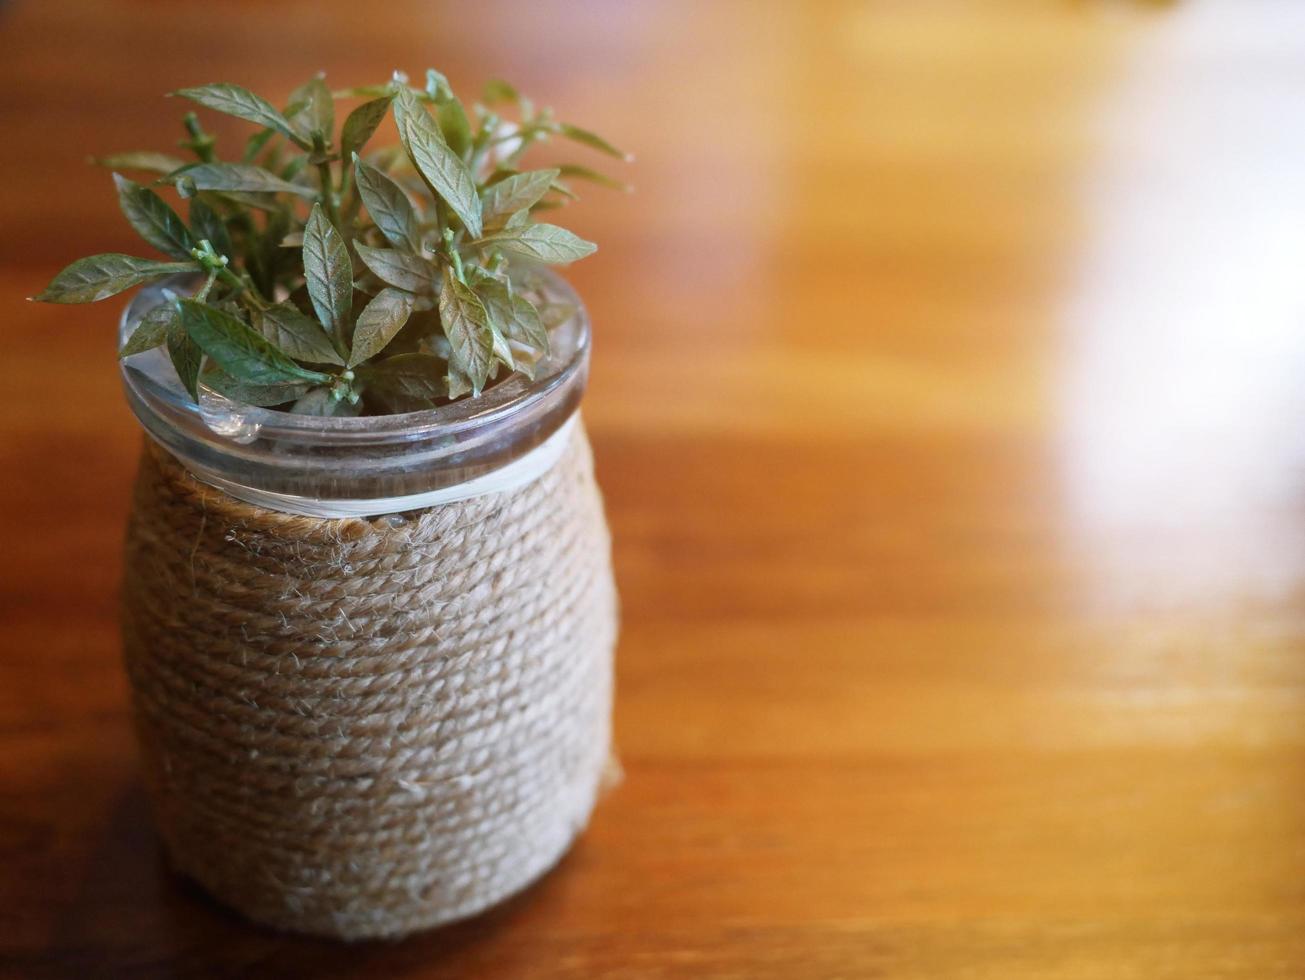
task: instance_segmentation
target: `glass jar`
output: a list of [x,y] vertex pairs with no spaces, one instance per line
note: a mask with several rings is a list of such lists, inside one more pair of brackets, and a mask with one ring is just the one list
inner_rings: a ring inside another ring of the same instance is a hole
[[[540,271],[548,301],[570,306],[577,312],[550,332],[550,353],[539,362],[533,382],[518,373],[480,394],[426,411],[367,417],[323,417],[300,415],[237,403],[202,385],[198,406],[189,398],[161,347],[123,360],[120,367],[128,403],[148,435],[202,481],[242,500],[292,513],[326,517],[399,512],[433,501],[457,499],[457,487],[477,488],[475,481],[520,460],[555,435],[577,410],[586,384],[590,350],[590,328],[586,312],[572,288],[553,272]],[[165,300],[165,290],[183,292],[186,278],[157,283],[140,291],[122,313],[118,343],[124,343],[146,312]]]
[[[552,275],[546,291],[578,312],[551,332],[552,349],[532,382],[515,375],[480,395],[427,411],[380,417],[318,418],[241,405],[205,389],[193,405],[161,349],[134,356],[121,367],[128,401],[148,435],[127,536],[123,600],[124,651],[147,790],[171,863],[226,905],[276,928],[346,939],[395,937],[475,914],[520,891],[554,865],[585,826],[609,768],[613,659],[617,620],[607,527],[578,408],[588,372],[589,324],[575,293]],[[122,339],[163,295],[163,286],[140,293],[122,317]]]

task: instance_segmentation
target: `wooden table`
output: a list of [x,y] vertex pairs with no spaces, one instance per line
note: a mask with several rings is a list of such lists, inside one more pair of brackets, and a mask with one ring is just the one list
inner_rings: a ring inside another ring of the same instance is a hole
[[[13,1],[0,14],[0,291],[3,297],[0,518],[0,972],[18,977],[1049,978],[1294,978],[1305,976],[1305,144],[1305,11],[1297,4],[627,2],[171,4]],[[341,85],[433,62],[464,85],[498,72],[638,152],[636,196],[591,192],[569,221],[603,250],[572,271],[598,326],[588,414],[610,513],[623,606],[616,724],[626,777],[562,867],[528,893],[480,919],[402,943],[346,947],[276,935],[244,924],[165,872],[150,829],[128,726],[115,623],[121,529],[140,435],[117,390],[109,305],[68,309],[23,304],[63,262],[89,252],[137,249],[88,153],[173,143],[180,106],[157,97],[168,88],[226,78],[278,95],[321,66]]]

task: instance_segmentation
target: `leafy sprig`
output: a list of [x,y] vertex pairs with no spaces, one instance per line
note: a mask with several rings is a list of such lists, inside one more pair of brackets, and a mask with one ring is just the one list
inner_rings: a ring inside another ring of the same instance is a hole
[[[192,296],[173,296],[144,316],[119,353],[124,358],[163,346],[186,390],[197,400],[201,385],[238,401],[314,415],[381,414],[417,410],[480,391],[517,371],[531,377],[549,347],[549,332],[572,312],[548,301],[530,267],[570,263],[591,254],[597,246],[536,216],[574,199],[569,178],[625,189],[620,181],[579,164],[527,170],[522,161],[532,147],[557,137],[627,161],[629,157],[594,133],[558,119],[502,81],[491,81],[469,115],[443,75],[430,69],[421,88],[399,72],[386,84],[332,92],[320,75],[296,89],[283,109],[241,86],[224,83],[182,89],[172,94],[257,126],[234,159],[222,159],[194,112],[183,118],[189,159],[147,151],[118,154],[95,161],[112,169],[121,210],[137,234],[166,259],[104,253],[79,260],[62,270],[35,300],[58,303],[91,303],[146,283],[189,272],[198,285]],[[399,132],[400,146],[368,151],[369,141],[390,114]],[[186,218],[158,192],[171,189],[186,206]],[[118,171],[155,175],[152,183],[136,183]],[[348,114],[337,112],[337,101],[362,99]]]

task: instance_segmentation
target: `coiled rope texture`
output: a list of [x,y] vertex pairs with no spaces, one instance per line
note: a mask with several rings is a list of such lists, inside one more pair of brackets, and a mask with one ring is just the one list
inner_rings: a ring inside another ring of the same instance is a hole
[[173,863],[222,901],[257,921],[291,930],[348,938],[396,936],[474,914],[521,890],[557,862],[587,821],[608,759],[616,613],[608,536],[584,430],[578,426],[560,462],[525,487],[387,519],[315,519],[261,510],[199,483],[167,454],[150,444],[141,463],[127,543],[124,600],[125,653],[148,785],[160,831]]

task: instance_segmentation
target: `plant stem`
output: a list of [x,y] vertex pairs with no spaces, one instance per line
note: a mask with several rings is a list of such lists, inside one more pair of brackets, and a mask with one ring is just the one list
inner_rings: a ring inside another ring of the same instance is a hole
[[500,121],[500,117],[494,113],[490,113],[482,120],[480,128],[473,142],[469,167],[474,177],[478,174],[484,164],[494,132]]
[[194,299],[199,302],[205,302],[217,277],[217,270],[210,269],[206,282],[200,290],[195,294]]
[[465,285],[466,281],[461,256],[455,244],[455,236],[451,229],[445,228],[443,234],[444,251],[452,266],[455,277]]
[[213,162],[215,158],[213,150],[214,138],[203,130],[194,112],[189,112],[183,119],[184,125],[192,140],[186,144],[194,151],[201,161],[206,163]]
[[252,285],[241,278],[228,268],[224,266],[217,270],[217,276],[239,293],[245,293],[251,304],[259,310],[266,310],[269,304]]
[[321,199],[333,227],[340,229],[340,220],[333,187],[333,180],[329,163],[324,161],[317,164],[321,188]]

